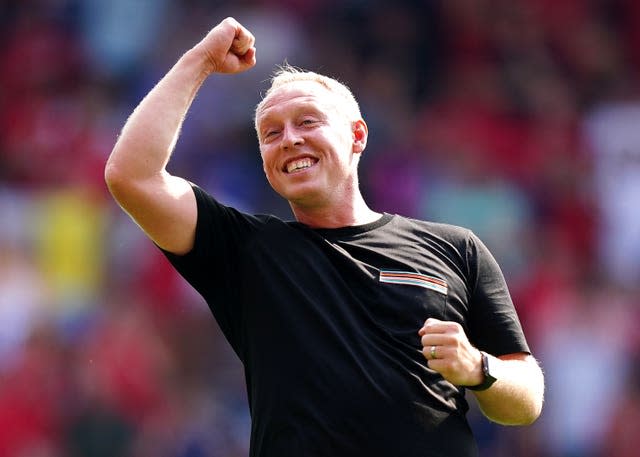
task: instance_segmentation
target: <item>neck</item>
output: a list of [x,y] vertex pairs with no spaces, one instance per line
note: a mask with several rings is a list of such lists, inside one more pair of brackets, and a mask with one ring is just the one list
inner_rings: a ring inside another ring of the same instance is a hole
[[381,217],[381,214],[370,209],[359,193],[353,201],[340,202],[339,204],[311,207],[306,207],[290,202],[291,208],[297,221],[313,228],[336,228],[366,224],[374,221]]

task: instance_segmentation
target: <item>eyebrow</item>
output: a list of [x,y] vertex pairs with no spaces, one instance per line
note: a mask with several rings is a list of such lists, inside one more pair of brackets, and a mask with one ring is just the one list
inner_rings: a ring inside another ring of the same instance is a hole
[[[316,107],[309,103],[300,103],[299,106],[294,106],[292,110],[293,116],[298,116],[308,114],[316,116],[322,119],[328,118],[324,111]],[[271,117],[264,110],[257,120],[257,124],[262,128],[262,124],[267,123],[271,121]]]

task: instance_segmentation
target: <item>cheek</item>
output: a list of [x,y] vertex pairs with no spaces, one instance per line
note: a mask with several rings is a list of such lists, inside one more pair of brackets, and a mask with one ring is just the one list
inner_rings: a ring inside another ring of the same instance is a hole
[[269,152],[267,148],[264,147],[260,147],[260,154],[263,166],[263,168],[266,172],[272,160],[272,156]]
[[271,154],[265,153],[261,151],[262,167],[267,180],[271,183],[272,181],[274,166],[273,160]]

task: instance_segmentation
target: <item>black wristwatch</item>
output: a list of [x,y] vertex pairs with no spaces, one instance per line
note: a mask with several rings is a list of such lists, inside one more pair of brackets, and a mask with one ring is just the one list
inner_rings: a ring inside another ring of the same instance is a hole
[[480,351],[482,358],[482,369],[484,376],[483,382],[478,385],[474,386],[464,386],[468,389],[476,391],[482,391],[487,389],[493,385],[497,379],[492,373],[491,368],[489,355],[484,352]]

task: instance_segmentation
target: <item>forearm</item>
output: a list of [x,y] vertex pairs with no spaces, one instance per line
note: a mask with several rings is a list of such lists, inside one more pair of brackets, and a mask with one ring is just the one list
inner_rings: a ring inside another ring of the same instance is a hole
[[208,69],[206,61],[198,51],[192,49],[182,56],[174,66],[141,102],[128,119],[114,147],[106,167],[107,183],[118,179],[143,180],[160,175],[164,170],[177,140],[185,116],[198,90],[208,75]]
[[473,392],[484,415],[492,421],[506,425],[528,425],[535,421],[541,413],[544,393],[544,378],[541,369],[533,357],[529,356],[524,359],[511,359],[507,357],[495,360],[493,366],[496,370],[498,380],[487,390]]

